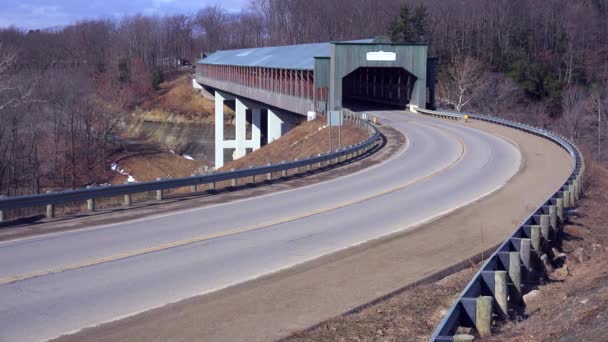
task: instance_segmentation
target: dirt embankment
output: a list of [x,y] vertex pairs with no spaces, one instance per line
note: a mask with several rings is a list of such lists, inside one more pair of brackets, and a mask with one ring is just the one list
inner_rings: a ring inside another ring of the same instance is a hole
[[[565,234],[562,245],[557,253],[563,253],[554,268],[548,274],[547,283],[526,296],[526,308],[523,320],[494,327],[494,336],[477,341],[525,342],[532,341],[608,341],[608,227],[605,222],[608,211],[604,204],[608,201],[608,168],[596,165],[591,166],[587,181],[586,197],[579,203],[579,207],[564,227]],[[481,265],[479,263],[432,284],[417,286],[399,295],[350,315],[340,317],[324,322],[315,328],[291,336],[287,341],[352,340],[356,341],[387,340],[425,341],[443,316],[448,308]]]
[[[114,157],[116,173],[110,183],[122,183],[126,181],[148,181],[160,178],[173,178],[190,176],[208,171],[211,166],[214,150],[214,102],[204,98],[192,90],[190,75],[183,75],[175,79],[162,83],[158,94],[146,101],[122,121],[121,137],[117,139],[121,149]],[[230,121],[232,111],[225,106],[226,118]]]
[[[240,169],[252,166],[261,166],[270,163],[279,163],[283,161],[292,161],[297,158],[302,159],[322,153],[328,152],[330,148],[329,137],[329,129],[321,118],[308,122],[304,122],[293,129],[279,139],[265,146],[261,149],[248,154],[244,157],[226,164],[221,170]],[[365,131],[349,122],[345,122],[341,130],[341,138],[340,140],[337,127],[332,127],[332,149],[334,150],[338,147],[340,142],[342,147],[352,145],[360,142],[366,139],[367,135]]]
[[510,323],[499,328],[496,335],[486,341],[608,341],[608,227],[606,223],[608,195],[608,168],[592,164],[588,173],[586,195],[564,228],[565,234],[560,252],[564,253],[555,269],[549,272],[547,284],[538,288],[526,303],[526,311],[527,319],[517,323]]

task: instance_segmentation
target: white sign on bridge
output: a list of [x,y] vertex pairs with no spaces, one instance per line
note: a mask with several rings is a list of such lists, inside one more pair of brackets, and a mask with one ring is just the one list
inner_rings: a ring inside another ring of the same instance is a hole
[[389,52],[380,51],[376,52],[368,52],[366,56],[368,61],[396,61],[396,53],[392,52]]

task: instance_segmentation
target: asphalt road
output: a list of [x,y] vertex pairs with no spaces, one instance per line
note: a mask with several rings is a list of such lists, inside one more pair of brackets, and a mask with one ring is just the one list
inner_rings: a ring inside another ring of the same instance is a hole
[[186,298],[210,292],[266,274],[398,231],[413,227],[467,204],[501,187],[517,172],[521,161],[520,152],[509,142],[475,129],[398,112],[381,112],[382,121],[402,131],[409,141],[402,152],[383,163],[348,176],[305,187],[235,202],[157,216],[123,223],[9,241],[0,243],[0,341],[33,341],[47,339],[128,316]]

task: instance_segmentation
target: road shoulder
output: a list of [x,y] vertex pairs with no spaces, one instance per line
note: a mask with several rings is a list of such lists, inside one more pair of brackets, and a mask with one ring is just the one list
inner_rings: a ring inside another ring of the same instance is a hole
[[514,142],[518,145],[526,162],[506,186],[480,200],[425,225],[350,248],[286,270],[247,282],[210,294],[188,299],[121,320],[84,330],[77,334],[61,337],[61,341],[95,340],[102,341],[128,341],[203,340],[210,341],[243,340],[253,341],[272,340],[287,336],[293,331],[306,328],[405,287],[470,258],[502,241],[537,206],[545,200],[563,181],[572,163],[566,153],[554,144],[523,132],[480,122],[470,122],[470,126],[496,134]]

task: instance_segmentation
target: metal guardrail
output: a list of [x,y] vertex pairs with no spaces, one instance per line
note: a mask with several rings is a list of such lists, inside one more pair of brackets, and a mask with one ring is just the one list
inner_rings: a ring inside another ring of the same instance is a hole
[[[199,185],[232,180],[235,186],[240,178],[252,177],[264,175],[270,180],[273,173],[281,172],[284,177],[289,169],[300,170],[306,167],[308,172],[316,163],[319,167],[324,163],[329,165],[357,157],[372,149],[380,140],[380,134],[378,130],[365,115],[359,113],[345,112],[344,118],[365,129],[369,136],[366,140],[354,145],[332,152],[304,159],[263,166],[204,175],[155,181],[81,189],[34,195],[17,196],[0,198],[0,222],[5,219],[3,211],[28,207],[47,206],[47,216],[53,216],[53,209],[48,209],[49,205],[73,202],[87,201],[91,203],[94,199],[124,195],[128,196],[132,194],[157,191],[157,199],[162,199],[162,190]],[[94,204],[89,205],[89,210],[94,210]],[[130,204],[130,199],[125,200],[126,204]]]
[[[574,207],[582,195],[582,185],[585,169],[584,159],[576,145],[564,137],[541,128],[514,122],[491,116],[469,114],[470,119],[484,121],[513,128],[545,138],[557,144],[569,153],[574,163],[572,171],[561,187],[530,215],[508,239],[504,241],[487,260],[461,293],[444,317],[430,338],[431,342],[459,341],[472,340],[473,336],[468,334],[460,334],[464,328],[473,328],[477,335],[484,337],[491,336],[491,323],[495,316],[501,319],[505,319],[523,308],[522,303],[523,295],[532,287],[537,285],[544,272],[544,266],[552,247],[559,243],[562,233],[562,226],[568,214],[568,210]],[[452,119],[463,119],[465,115],[459,114],[417,109],[420,114]]]

